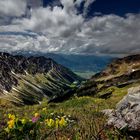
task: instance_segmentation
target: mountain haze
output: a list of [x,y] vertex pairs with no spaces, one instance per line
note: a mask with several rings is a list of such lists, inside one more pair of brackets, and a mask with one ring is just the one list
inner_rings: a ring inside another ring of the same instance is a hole
[[36,56],[45,56],[51,58],[57,62],[58,63],[64,66],[69,68],[70,69],[75,72],[93,72],[95,73],[100,71],[104,69],[111,61],[115,59],[115,58],[111,56],[106,56],[89,55],[72,54],[66,54],[58,53],[60,54],[52,53],[45,53],[29,52],[31,53],[24,51],[19,51],[17,52],[13,52],[13,54],[18,55],[33,56],[31,55]]

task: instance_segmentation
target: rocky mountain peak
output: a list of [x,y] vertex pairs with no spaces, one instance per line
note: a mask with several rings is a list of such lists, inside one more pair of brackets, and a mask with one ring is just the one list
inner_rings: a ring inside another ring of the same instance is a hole
[[[1,66],[0,73],[0,98],[5,98],[13,102],[19,103],[20,99],[20,103],[25,104],[26,100],[32,103],[33,102],[35,102],[30,99],[31,98],[26,96],[31,96],[35,101],[42,100],[40,99],[44,97],[42,96],[52,97],[60,95],[62,96],[65,91],[67,91],[71,90],[70,85],[75,81],[79,81],[83,80],[68,69],[58,64],[54,61],[52,59],[41,56],[37,57],[33,56],[27,57],[20,55],[13,55],[6,53],[1,52],[0,55],[0,68]],[[38,98],[36,99],[33,98]]]

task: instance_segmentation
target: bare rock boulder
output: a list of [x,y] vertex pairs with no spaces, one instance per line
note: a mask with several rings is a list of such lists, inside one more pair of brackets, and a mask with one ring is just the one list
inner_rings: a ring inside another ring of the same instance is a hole
[[105,110],[102,112],[109,116],[108,122],[108,125],[111,126],[111,125],[121,130],[127,127],[128,131],[134,131],[140,133],[140,86],[136,87],[135,87],[128,89],[128,93],[117,105],[115,110],[109,110],[111,109]]

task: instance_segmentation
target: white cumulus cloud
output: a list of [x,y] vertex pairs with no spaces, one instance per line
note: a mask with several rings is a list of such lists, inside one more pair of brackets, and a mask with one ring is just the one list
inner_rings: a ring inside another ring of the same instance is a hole
[[[140,14],[127,14],[126,17],[122,17],[115,15],[110,14],[110,15],[95,16],[89,20],[85,20],[83,15],[77,13],[75,6],[80,4],[80,3],[85,1],[85,5],[84,7],[86,11],[90,5],[94,0],[88,1],[82,0],[78,0],[74,2],[69,0],[61,0],[61,2],[64,7],[55,6],[53,7],[45,7],[47,8],[40,7],[33,9],[31,14],[31,18],[29,20],[28,18],[14,19],[10,25],[6,25],[0,26],[0,50],[16,51],[19,50],[49,52],[73,53],[96,54],[125,54],[123,55],[134,53],[140,53]],[[8,0],[14,2],[14,3],[21,0]],[[21,15],[19,13],[15,12],[15,15],[17,16]],[[0,10],[0,12],[4,10]]]
[[0,16],[18,16],[16,17],[20,16],[25,13],[26,3],[26,1],[24,0],[0,0]]

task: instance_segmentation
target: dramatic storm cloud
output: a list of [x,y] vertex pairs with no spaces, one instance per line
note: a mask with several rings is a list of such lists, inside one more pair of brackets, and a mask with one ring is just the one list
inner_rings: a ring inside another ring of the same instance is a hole
[[[0,3],[3,7],[0,6],[0,14],[8,17],[13,16],[19,17],[21,18],[14,18],[10,24],[6,25],[1,24],[0,29],[0,49],[4,51],[15,51],[20,50],[33,51],[65,53],[70,53],[93,54],[125,54],[136,53],[140,52],[140,46],[139,48],[140,40],[140,14],[127,14],[123,17],[113,14],[95,16],[91,18],[85,18],[87,14],[91,4],[95,2],[95,0],[79,0],[75,1],[69,0],[60,0],[62,6],[58,6],[50,7],[41,7],[42,4],[38,1],[35,3],[30,1],[31,6],[33,6],[33,10],[30,10],[31,14],[31,18],[21,17],[21,15],[25,14],[25,4],[29,2],[29,1],[19,0],[1,0]],[[79,15],[76,7],[81,5],[83,2],[83,12]]]

